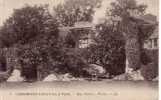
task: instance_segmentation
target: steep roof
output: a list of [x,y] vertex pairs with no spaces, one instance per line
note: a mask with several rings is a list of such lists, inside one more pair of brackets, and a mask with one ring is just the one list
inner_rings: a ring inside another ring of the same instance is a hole
[[77,22],[73,25],[75,26],[67,27],[59,27],[59,33],[60,37],[66,37],[68,33],[72,30],[76,30],[85,29],[92,29],[96,26],[95,25],[89,22],[85,21],[79,21],[81,22]]
[[159,38],[158,34],[159,36],[159,27],[157,25],[156,27],[152,34],[149,38],[152,38],[150,39],[155,38]]
[[135,19],[139,21],[141,21],[145,23],[146,24],[156,24],[157,22],[157,17],[151,14],[147,14],[145,15],[132,17]]
[[158,30],[159,32],[158,28],[158,24],[157,17],[151,14],[147,14],[143,16],[142,17],[141,19],[150,24],[155,24],[156,26],[152,34],[149,38],[158,38],[159,33]]
[[156,23],[157,21],[157,17],[151,14],[147,14],[143,16],[142,15],[142,19],[146,21],[147,22],[152,23]]
[[75,28],[94,28],[96,26],[94,24],[87,21],[79,21],[81,22],[76,22],[74,25]]

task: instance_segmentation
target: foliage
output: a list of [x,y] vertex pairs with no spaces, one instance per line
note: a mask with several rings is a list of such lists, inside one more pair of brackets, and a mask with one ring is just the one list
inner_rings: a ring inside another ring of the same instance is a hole
[[141,69],[141,73],[146,80],[151,80],[156,77],[158,76],[158,50],[144,50],[148,57],[150,57],[150,59],[149,63],[143,65]]
[[137,0],[116,0],[116,2],[114,2],[110,5],[112,5],[112,9],[110,9],[110,13],[109,14],[113,19],[117,18],[119,19],[115,20],[119,27],[118,28],[118,32],[122,33],[125,37],[126,41],[125,50],[126,48],[126,56],[128,60],[129,66],[135,70],[136,70],[141,67],[141,55],[143,43],[147,37],[148,38],[150,35],[148,34],[151,34],[153,29],[154,29],[153,25],[146,26],[144,25],[144,21],[138,20],[141,17],[145,15],[146,7],[148,6],[141,4],[139,4],[135,1]]
[[[101,0],[87,0],[89,1],[83,0],[68,0],[63,4],[61,4],[54,8],[55,14],[56,12],[56,17],[58,21],[60,26],[72,26],[76,23],[74,22],[85,21],[90,21],[91,23],[93,16],[95,8],[94,10],[94,8],[98,7],[101,2]],[[87,62],[84,57],[83,58],[80,51],[75,49],[76,44],[76,40],[78,36],[77,32],[73,32],[69,33],[65,39],[64,44],[63,43],[64,48],[60,49],[62,50],[60,56],[59,62],[60,62],[58,67],[59,71],[57,72],[67,72],[71,73],[75,76],[80,76],[84,74],[81,74],[85,72],[83,72],[83,68],[88,66]]]
[[[86,49],[80,50],[74,48],[75,46],[76,35],[72,33],[68,35],[65,41],[60,40],[58,32],[59,32],[58,27],[61,26],[73,26],[75,22],[82,21],[91,21],[96,7],[100,6],[101,0],[68,0],[63,4],[58,5],[54,10],[56,14],[55,19],[49,12],[47,6],[26,6],[20,9],[16,9],[13,14],[4,24],[0,30],[0,45],[2,48],[7,47],[14,47],[18,49],[18,60],[21,65],[23,69],[31,69],[27,73],[22,70],[23,76],[27,76],[31,74],[33,69],[43,72],[41,74],[49,73],[52,71],[59,73],[70,73],[76,77],[86,75],[83,69],[88,66],[89,63],[96,63],[104,67],[110,75],[114,75],[124,73],[125,69],[125,39],[121,33],[124,33],[126,29],[130,30],[129,34],[130,33],[138,33],[128,27],[132,25],[130,24],[125,19],[133,20],[131,14],[136,13],[133,15],[143,15],[146,7],[145,5],[139,5],[133,0],[118,0],[114,3],[112,3],[113,8],[110,11],[110,16],[112,20],[112,24],[109,24],[106,22],[97,26],[97,32],[99,33],[95,39],[95,43]],[[140,42],[146,38],[144,38],[150,36],[146,34],[147,27],[139,30],[138,29]],[[114,19],[119,16],[121,20],[117,21],[116,25]],[[135,25],[142,27],[142,24],[138,23],[135,23],[133,28],[136,28]],[[149,60],[143,59],[143,63],[146,65]],[[149,25],[148,29],[153,30]],[[144,54],[143,58],[147,58]],[[149,34],[151,32],[148,30]]]
[[[134,34],[136,30],[133,30],[132,27],[133,25],[129,22],[131,21],[135,24],[133,28],[137,28],[138,29],[139,41],[141,45],[142,46],[143,46],[142,44],[144,43],[147,38],[148,40],[148,38],[153,32],[156,26],[157,25],[153,24],[145,25],[143,21],[139,21],[139,19],[137,22],[137,18],[140,18],[144,16],[145,14],[146,16],[146,11],[147,5],[142,4],[138,4],[136,0],[116,0],[116,2],[111,3],[112,7],[112,9],[110,9],[110,12],[107,12],[110,17],[117,22],[118,22],[119,26],[119,31],[123,33],[127,33],[126,36],[131,35],[129,36],[134,35],[136,34]],[[120,20],[116,19],[119,17]],[[128,33],[126,32],[129,31]],[[131,33],[133,34],[130,34]]]
[[51,33],[52,32],[56,31],[56,23],[53,23],[52,28],[53,27],[51,31],[51,27],[50,23],[51,24],[52,17],[49,13],[47,6],[30,6],[26,5],[26,6],[20,9],[15,9],[14,12],[10,18],[6,20],[6,21],[1,29],[0,33],[0,38],[3,46],[1,47],[7,46],[7,47],[12,45],[15,44],[19,43],[20,44],[24,44],[28,43],[32,39],[38,35],[43,34],[45,34],[49,29],[47,28],[50,28]]
[[89,1],[85,0],[68,0],[63,4],[61,4],[57,6],[54,10],[56,14],[56,16],[60,24],[60,25],[65,26],[70,26],[74,25],[75,22],[82,21],[92,21],[93,16],[94,12],[94,8],[99,7],[99,6],[101,2],[101,0],[87,0]]
[[116,2],[112,2],[111,5],[112,5],[111,14],[113,16],[119,16],[123,18],[124,17],[131,17],[129,16],[133,17],[137,15],[136,14],[140,15],[144,14],[147,7],[146,5],[141,4],[137,4],[136,0],[116,0]]
[[[2,47],[14,47],[18,49],[18,60],[22,67],[23,68],[29,68],[31,71],[34,66],[37,69],[39,65],[42,65],[42,68],[38,68],[41,70],[45,70],[43,71],[49,70],[52,64],[55,60],[59,54],[60,48],[61,43],[59,43],[58,24],[56,20],[50,14],[48,10],[47,6],[30,6],[26,5],[25,7],[18,9],[14,10],[14,12],[12,16],[6,21],[2,27],[0,34],[0,38],[2,41]],[[25,73],[29,75],[33,73]]]
[[24,45],[22,45],[18,47],[19,49],[18,54],[19,60],[23,68],[31,69],[31,71],[33,67],[36,67],[36,69],[43,72],[43,71],[45,72],[49,72],[55,65],[55,63],[60,53],[61,46],[60,46],[61,44],[54,34],[46,34],[40,37],[37,37],[37,39],[31,43]]
[[[139,21],[139,19],[137,22],[137,18],[140,18],[144,16],[145,14],[146,16],[146,11],[147,5],[142,4],[138,4],[136,0],[116,0],[116,2],[111,3],[112,7],[108,13],[107,11],[107,16],[110,16],[112,20],[117,21],[119,25],[118,30],[119,28],[119,32],[124,33],[127,33],[125,32],[130,31],[126,35],[130,34],[130,35],[134,34],[136,32],[134,32],[135,30],[130,29],[134,25],[130,24],[130,21],[133,21],[135,23],[134,28],[138,28],[138,32],[140,44],[142,45],[147,38],[148,40],[148,38],[153,32],[156,26],[155,24],[151,24],[145,25],[143,21]],[[133,33],[131,34],[129,33]]]
[[125,45],[123,37],[120,33],[117,33],[117,31],[114,31],[114,27],[110,25],[107,26],[104,22],[104,24],[98,25],[97,28],[101,30],[98,30],[99,34],[96,38],[95,41],[96,43],[92,45],[88,48],[89,50],[88,54],[90,59],[89,58],[90,63],[96,63],[103,66],[110,74],[111,75],[117,75],[123,73],[124,73],[125,69],[125,54],[124,45]]
[[88,65],[85,59],[84,59],[79,51],[72,48],[64,48],[62,52],[61,51],[62,55],[61,53],[59,61],[60,61],[59,65],[55,68],[57,68],[57,72],[60,73],[71,73],[73,76],[78,77],[85,76],[86,74],[86,73],[83,69],[88,66]]

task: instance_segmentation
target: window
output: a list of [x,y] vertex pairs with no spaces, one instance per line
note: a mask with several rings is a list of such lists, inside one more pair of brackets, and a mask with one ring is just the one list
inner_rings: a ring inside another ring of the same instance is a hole
[[0,71],[3,72],[7,71],[7,68],[6,61],[5,57],[1,57],[0,60]]
[[83,39],[79,40],[79,48],[84,48],[88,47],[88,38]]
[[158,47],[158,39],[156,37],[154,40],[154,47]]
[[152,39],[148,40],[150,41],[149,47],[152,48],[153,47],[153,43]]

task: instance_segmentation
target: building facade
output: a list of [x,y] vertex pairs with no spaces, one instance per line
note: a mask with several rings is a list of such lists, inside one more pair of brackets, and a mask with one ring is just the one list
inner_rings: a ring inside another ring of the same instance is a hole
[[158,27],[157,25],[151,36],[145,41],[144,46],[145,49],[158,49],[159,47],[159,32]]
[[86,48],[95,41],[93,40],[96,34],[95,28],[93,24],[89,22],[76,22],[73,27],[60,27],[59,29],[60,37],[62,37],[63,41],[68,35],[72,34],[74,43],[75,43],[74,46],[74,48]]

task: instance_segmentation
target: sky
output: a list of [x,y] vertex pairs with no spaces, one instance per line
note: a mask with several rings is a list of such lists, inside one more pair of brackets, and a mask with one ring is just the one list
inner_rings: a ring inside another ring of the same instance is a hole
[[[0,0],[0,27],[6,19],[10,16],[12,15],[13,11],[13,9],[21,8],[22,7],[26,4],[33,5],[38,4],[36,5],[45,4],[49,4],[50,8],[51,7],[50,9],[54,6],[58,4],[63,2],[65,0]],[[147,13],[151,13],[157,16],[159,16],[159,0],[136,0],[140,3],[143,3],[147,5],[148,5],[147,12]],[[108,6],[109,3],[115,0],[104,0],[102,4],[103,4],[103,7],[100,9],[99,10],[95,15],[96,18],[100,18],[103,17],[104,13],[103,15],[105,7]]]

